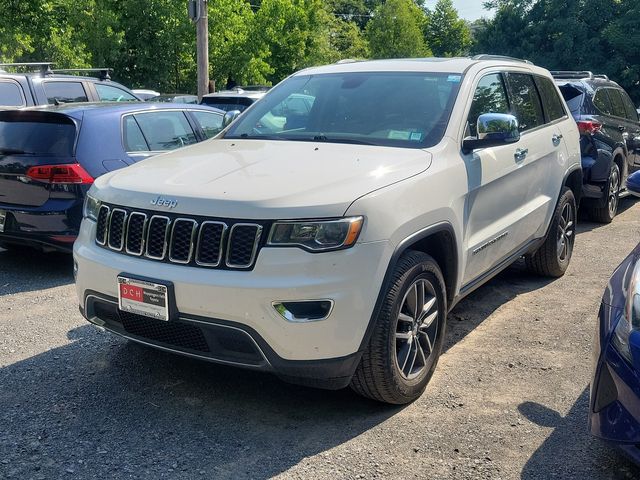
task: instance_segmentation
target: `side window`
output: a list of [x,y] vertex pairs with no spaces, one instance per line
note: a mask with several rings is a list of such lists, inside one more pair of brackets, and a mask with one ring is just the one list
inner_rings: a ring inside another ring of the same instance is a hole
[[200,111],[191,111],[191,114],[195,117],[197,121],[200,125],[206,137],[207,138],[211,138],[218,134],[222,130],[223,116],[219,114]]
[[626,113],[623,100],[619,90],[611,88],[607,88],[606,90],[609,96],[612,106],[613,111],[613,115],[622,118],[626,118]]
[[160,112],[139,113],[134,116],[148,144],[151,151],[155,151],[172,150],[184,146],[196,143],[196,137],[191,127],[182,111],[158,111]]
[[542,101],[544,111],[547,123],[564,117],[566,113],[562,102],[557,92],[557,90],[553,82],[548,78],[540,76],[536,76],[535,79]]
[[479,116],[486,113],[509,113],[509,106],[507,94],[500,74],[490,74],[481,78],[476,88],[470,111],[468,118],[468,136],[477,137],[477,121]]
[[149,148],[138,124],[133,115],[126,115],[123,120],[123,142],[126,152],[134,152],[149,151]]
[[87,102],[88,100],[85,90],[81,82],[51,81],[46,81],[43,85],[49,104],[79,102]]
[[5,106],[18,107],[26,105],[22,90],[20,86],[16,83],[12,81],[0,81],[0,106]]
[[634,122],[638,122],[638,116],[636,108],[627,93],[623,91],[620,91],[625,108],[626,112],[626,118]]
[[613,115],[613,108],[610,100],[605,89],[599,89],[594,96],[593,103],[596,108],[601,114],[608,115]]
[[101,102],[115,102],[134,101],[138,101],[135,97],[124,90],[113,86],[96,83],[94,83],[97,92]]
[[523,131],[529,130],[544,124],[544,119],[541,102],[531,74],[509,73],[508,78],[509,87],[510,86],[511,98],[516,116],[520,125],[520,130]]

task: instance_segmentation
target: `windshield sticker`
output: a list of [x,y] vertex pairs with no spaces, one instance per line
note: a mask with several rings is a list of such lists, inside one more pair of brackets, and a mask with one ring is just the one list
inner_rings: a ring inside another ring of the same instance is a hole
[[450,82],[455,83],[459,83],[461,80],[461,75],[450,75],[447,77],[447,81]]
[[398,140],[409,140],[411,132],[405,131],[390,130],[388,136],[389,139]]
[[422,133],[418,132],[411,132],[410,136],[410,140],[413,141],[421,141],[422,139]]

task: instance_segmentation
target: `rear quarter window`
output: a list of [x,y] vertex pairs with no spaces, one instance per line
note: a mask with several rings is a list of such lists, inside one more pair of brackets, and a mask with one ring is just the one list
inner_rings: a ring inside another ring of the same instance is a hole
[[16,82],[10,81],[0,81],[0,106],[20,107],[26,105],[23,92],[21,87]]
[[609,97],[605,89],[600,89],[596,91],[593,99],[593,103],[595,107],[601,114],[608,115],[613,115],[613,108]]
[[606,90],[612,105],[613,111],[613,115],[622,118],[626,118],[626,112],[622,96],[619,90],[611,88],[607,88]]

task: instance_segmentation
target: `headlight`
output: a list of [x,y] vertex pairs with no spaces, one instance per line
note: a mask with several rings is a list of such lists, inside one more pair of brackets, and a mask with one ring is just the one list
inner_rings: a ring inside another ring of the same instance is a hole
[[97,220],[98,214],[101,204],[101,202],[92,196],[88,194],[86,194],[83,210],[83,217],[91,219],[95,221]]
[[328,251],[351,247],[357,240],[364,221],[363,216],[326,220],[318,220],[284,221],[273,223],[267,245],[272,246],[296,246],[314,252]]
[[618,352],[631,363],[632,359],[630,344],[630,339],[631,333],[635,330],[640,330],[640,261],[638,261],[633,270],[627,289],[625,306],[623,314],[615,328],[612,338],[612,342]]

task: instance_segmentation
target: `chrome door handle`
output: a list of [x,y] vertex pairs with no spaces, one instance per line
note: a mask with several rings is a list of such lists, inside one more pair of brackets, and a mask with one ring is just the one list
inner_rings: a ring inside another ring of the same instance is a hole
[[562,140],[563,136],[562,134],[554,134],[552,138],[552,141],[553,145],[557,147],[561,142],[561,138]]
[[515,151],[514,156],[515,160],[519,162],[524,160],[526,157],[528,153],[528,149],[521,149],[519,148]]

